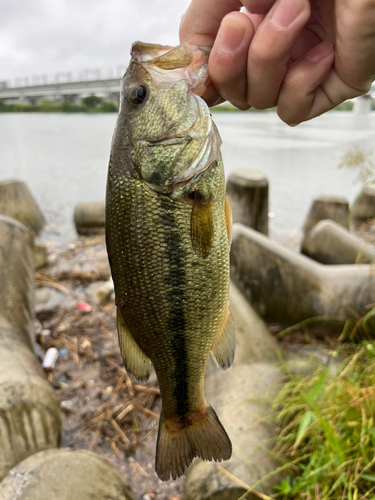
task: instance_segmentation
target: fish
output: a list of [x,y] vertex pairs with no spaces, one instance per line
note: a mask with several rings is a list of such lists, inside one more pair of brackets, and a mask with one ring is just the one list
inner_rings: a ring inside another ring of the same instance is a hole
[[155,470],[162,481],[182,476],[194,458],[220,461],[229,459],[232,452],[231,442],[217,415],[204,397],[204,375],[209,351],[219,367],[226,369],[232,364],[235,352],[235,335],[229,300],[229,256],[232,218],[230,206],[225,189],[224,168],[220,151],[221,139],[206,103],[201,97],[209,83],[207,50],[184,43],[175,47],[136,42],[132,46],[130,63],[122,80],[120,108],[111,146],[106,193],[106,244],[115,289],[118,337],[125,368],[136,380],[147,381],[153,364],[159,382],[162,404],[156,448]]

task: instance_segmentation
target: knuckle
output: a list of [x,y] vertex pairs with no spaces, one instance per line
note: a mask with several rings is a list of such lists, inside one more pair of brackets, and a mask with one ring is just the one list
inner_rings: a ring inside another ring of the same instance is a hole
[[270,66],[274,64],[279,61],[279,55],[275,47],[270,47],[266,44],[257,44],[250,47],[249,56],[250,64],[261,68]]
[[352,8],[355,12],[362,13],[374,12],[375,10],[375,0],[352,0],[351,5],[352,3]]

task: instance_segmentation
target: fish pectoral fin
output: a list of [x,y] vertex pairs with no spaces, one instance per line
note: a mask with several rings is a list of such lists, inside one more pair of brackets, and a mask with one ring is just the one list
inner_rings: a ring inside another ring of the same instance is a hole
[[234,359],[236,342],[235,337],[235,332],[233,318],[230,309],[230,304],[229,301],[226,313],[224,317],[221,329],[210,350],[212,356],[215,362],[220,368],[225,369],[229,368],[232,364]]
[[145,381],[149,378],[151,369],[151,363],[148,357],[143,352],[138,345],[131,334],[122,316],[121,310],[117,309],[117,325],[120,347],[124,363],[125,369],[137,379],[141,381]]
[[225,196],[225,216],[228,239],[228,243],[230,247],[232,240],[232,226],[233,222],[232,211],[227,193]]
[[214,223],[212,209],[212,197],[205,198],[197,191],[193,191],[194,201],[191,216],[191,240],[193,248],[197,255],[204,258],[208,256],[212,246],[214,237]]

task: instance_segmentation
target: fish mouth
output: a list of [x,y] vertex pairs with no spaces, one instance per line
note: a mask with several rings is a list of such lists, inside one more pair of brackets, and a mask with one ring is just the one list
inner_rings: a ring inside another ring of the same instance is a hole
[[208,72],[208,59],[211,48],[198,46],[191,46],[186,42],[175,47],[146,43],[138,41],[132,45],[131,54],[132,61],[139,63],[148,72],[156,86],[163,86],[172,84],[183,79],[187,81],[191,91],[198,96],[202,96],[205,92],[210,80]]

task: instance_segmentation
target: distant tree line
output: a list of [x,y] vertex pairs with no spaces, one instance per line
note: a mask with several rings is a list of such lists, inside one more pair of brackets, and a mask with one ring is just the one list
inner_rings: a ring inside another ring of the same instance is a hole
[[107,101],[98,96],[92,94],[86,97],[81,100],[81,104],[76,104],[67,100],[57,103],[53,101],[45,100],[38,104],[8,104],[1,100],[0,101],[0,112],[64,112],[69,113],[84,112],[89,113],[118,112],[119,108],[118,105],[110,101]]

